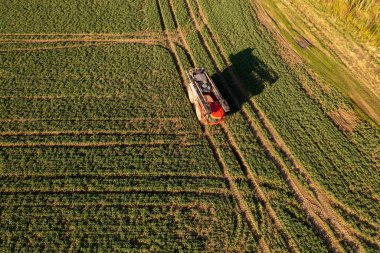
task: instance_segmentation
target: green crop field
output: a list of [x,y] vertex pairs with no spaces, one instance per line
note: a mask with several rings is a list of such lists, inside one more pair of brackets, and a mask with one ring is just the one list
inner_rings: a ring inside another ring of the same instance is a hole
[[[71,0],[15,1],[0,1],[0,252],[319,252],[380,252],[380,128],[349,98],[316,71],[292,51],[279,31],[266,11],[255,0],[195,0],[75,1]],[[209,127],[200,123],[187,96],[185,69],[201,65],[206,68],[232,108],[222,124]],[[314,48],[304,48],[304,54],[319,57]]]

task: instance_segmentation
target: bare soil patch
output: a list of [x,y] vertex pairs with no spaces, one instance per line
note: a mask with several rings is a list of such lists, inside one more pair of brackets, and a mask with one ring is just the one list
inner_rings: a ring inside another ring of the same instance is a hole
[[354,130],[357,125],[359,124],[360,120],[356,113],[352,110],[343,106],[341,107],[340,107],[336,110],[329,113],[328,114],[329,116],[338,127],[343,130],[350,133]]

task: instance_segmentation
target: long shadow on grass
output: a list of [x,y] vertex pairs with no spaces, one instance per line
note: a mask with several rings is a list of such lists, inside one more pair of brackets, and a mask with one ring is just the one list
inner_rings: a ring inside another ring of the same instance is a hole
[[[278,75],[268,66],[261,60],[252,54],[253,48],[247,48],[236,54],[233,54],[229,56],[232,65],[222,71],[222,75],[226,80],[230,89],[238,101],[238,104],[235,104],[228,91],[224,86],[217,74],[213,74],[212,78],[230,105],[232,114],[239,111],[244,103],[249,100],[253,96],[255,96],[263,92],[265,85],[270,85],[274,83],[278,80]],[[244,95],[239,89],[236,83],[234,83],[230,73],[231,68],[243,84],[245,89]]]

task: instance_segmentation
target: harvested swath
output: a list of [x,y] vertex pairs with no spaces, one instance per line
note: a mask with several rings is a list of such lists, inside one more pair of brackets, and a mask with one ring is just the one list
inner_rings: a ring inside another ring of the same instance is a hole
[[[231,190],[231,193],[238,205],[241,212],[245,215],[246,219],[255,238],[258,242],[263,252],[269,252],[269,249],[264,240],[259,235],[257,226],[254,221],[253,217],[244,199],[238,190],[235,182],[229,173],[228,169],[219,152],[216,145],[215,146],[215,141],[209,133],[205,131],[204,127],[201,127],[205,133],[206,138],[213,153],[226,179]],[[186,89],[184,82],[186,80],[186,76],[175,48],[173,43],[169,40],[169,44],[174,56],[175,60],[177,63],[177,68],[181,75],[183,83],[184,89],[185,91]],[[167,31],[164,18],[160,1],[156,0],[159,11],[161,23],[163,30]],[[170,8],[173,16],[174,12],[172,3],[168,2]],[[174,23],[178,26],[178,21]]]

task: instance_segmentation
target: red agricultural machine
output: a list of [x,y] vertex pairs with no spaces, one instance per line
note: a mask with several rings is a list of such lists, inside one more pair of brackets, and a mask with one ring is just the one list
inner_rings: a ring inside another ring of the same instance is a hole
[[220,93],[212,79],[208,75],[204,68],[195,68],[187,71],[186,73],[188,77],[190,82],[188,86],[188,95],[191,103],[194,105],[197,117],[203,124],[210,125],[215,125],[223,122],[224,118],[226,112],[230,111],[229,105]]

